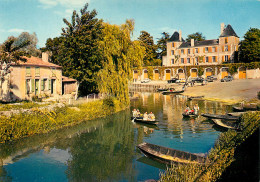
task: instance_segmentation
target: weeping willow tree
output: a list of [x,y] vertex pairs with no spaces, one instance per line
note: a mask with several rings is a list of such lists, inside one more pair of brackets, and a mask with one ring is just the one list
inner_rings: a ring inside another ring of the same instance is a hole
[[128,87],[128,82],[132,77],[133,67],[141,67],[145,51],[145,48],[141,45],[139,41],[132,41],[131,38],[134,28],[134,20],[126,20],[126,23],[121,25],[112,25],[108,23],[104,23],[103,34],[103,39],[100,43],[100,48],[102,49],[103,55],[102,65],[103,69],[98,72],[98,84],[99,92],[114,96],[120,101],[125,104],[129,104]]

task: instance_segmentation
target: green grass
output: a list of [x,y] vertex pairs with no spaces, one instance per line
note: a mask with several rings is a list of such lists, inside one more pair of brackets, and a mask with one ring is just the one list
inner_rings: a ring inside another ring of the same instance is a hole
[[[33,107],[33,113],[24,113],[13,115],[10,117],[0,116],[0,143],[3,143],[21,138],[31,136],[36,134],[45,133],[78,124],[83,121],[103,117],[127,108],[116,99],[110,99],[110,101],[105,100],[101,100],[87,103],[83,104],[77,106],[78,109],[73,109],[76,107],[69,107],[57,108],[53,111],[41,110],[37,107]],[[109,103],[109,105],[106,104]]]

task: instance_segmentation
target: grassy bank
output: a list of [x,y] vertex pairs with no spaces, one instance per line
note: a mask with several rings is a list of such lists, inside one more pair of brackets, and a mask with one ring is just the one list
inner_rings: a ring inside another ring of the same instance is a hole
[[72,126],[80,123],[83,121],[106,116],[124,109],[127,107],[117,100],[112,98],[107,99],[101,100],[87,103],[72,107],[67,107],[57,108],[52,111],[42,110],[38,109],[37,107],[33,109],[33,112],[29,113],[23,113],[9,117],[4,116],[0,116],[0,143],[3,143],[21,138],[30,136],[35,134],[46,133],[66,127]]
[[238,147],[259,128],[260,124],[260,112],[253,113],[247,113],[243,115],[241,123],[242,131],[238,132],[231,130],[221,134],[216,143],[213,149],[209,152],[208,157],[208,162],[204,165],[199,165],[191,164],[181,165],[181,164],[173,166],[164,173],[161,177],[160,181],[168,182],[179,181],[215,181],[219,179],[227,167],[231,165],[232,162],[234,162],[234,156],[236,148]]

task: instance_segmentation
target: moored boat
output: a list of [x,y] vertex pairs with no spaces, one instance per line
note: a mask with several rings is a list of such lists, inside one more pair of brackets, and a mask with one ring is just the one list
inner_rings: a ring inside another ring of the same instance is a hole
[[193,97],[188,97],[188,100],[199,99],[203,98],[205,96],[191,96]]
[[237,120],[241,117],[237,116],[224,115],[220,115],[212,114],[205,113],[200,115],[206,117],[209,119],[217,119],[232,120]]
[[170,89],[166,88],[158,88],[157,90],[158,92],[167,91]]
[[183,93],[185,91],[183,90],[179,91],[163,91],[162,93],[163,95],[176,94]]
[[204,164],[206,161],[206,157],[202,155],[198,154],[191,153],[174,149],[169,148],[152,144],[148,143],[142,143],[137,146],[141,151],[146,156],[158,161],[169,165],[173,163],[187,163]]
[[230,129],[239,130],[239,129],[238,125],[233,123],[234,124],[230,124],[229,122],[229,124],[222,121],[220,120],[222,119],[212,119],[213,122],[218,126],[226,129]]

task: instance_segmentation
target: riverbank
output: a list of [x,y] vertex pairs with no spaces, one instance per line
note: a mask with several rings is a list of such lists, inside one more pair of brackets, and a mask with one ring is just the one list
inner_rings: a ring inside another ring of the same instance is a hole
[[13,114],[9,116],[4,115],[0,116],[0,143],[3,143],[38,134],[46,133],[66,127],[69,127],[80,123],[84,121],[107,116],[125,109],[127,107],[114,98],[108,98],[101,100],[85,103],[71,107],[67,106],[61,107],[57,107],[52,110],[39,108],[38,107],[30,109],[30,112],[21,112],[17,114]]
[[240,158],[245,157],[241,155],[243,154],[238,154],[237,151],[244,142],[257,131],[260,125],[260,112],[256,112],[252,113],[247,113],[243,115],[241,123],[242,131],[238,132],[233,130],[229,130],[229,131],[221,134],[219,138],[215,144],[214,148],[211,149],[207,157],[209,162],[204,165],[189,164],[181,165],[181,164],[173,166],[164,173],[166,174],[162,174],[160,181],[168,182],[179,181],[214,181],[218,180],[222,177],[223,173],[227,179],[227,174],[223,172],[225,172],[228,167],[232,164],[239,155]]
[[260,90],[260,79],[245,79],[241,80],[234,80],[230,82],[219,82],[221,81],[210,82],[205,85],[201,86],[198,85],[194,87],[187,87],[183,95],[192,96],[204,96],[204,99],[209,100],[215,101],[226,102],[231,104],[238,103],[242,101],[246,101],[247,102],[253,99],[257,98],[257,94]]

